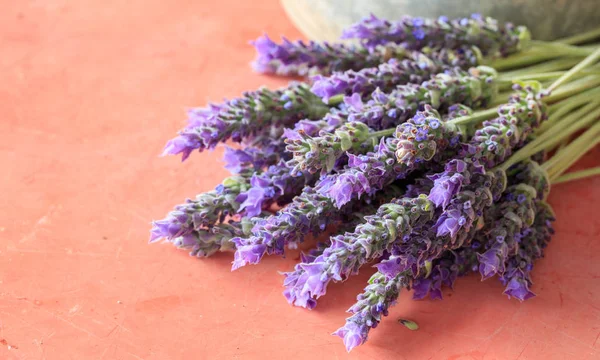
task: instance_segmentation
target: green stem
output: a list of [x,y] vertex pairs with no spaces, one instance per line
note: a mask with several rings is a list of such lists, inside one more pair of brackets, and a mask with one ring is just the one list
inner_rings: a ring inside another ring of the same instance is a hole
[[594,29],[568,37],[557,40],[559,42],[564,44],[575,45],[587,42],[595,39],[600,37],[600,27]]
[[327,105],[332,106],[338,105],[339,104],[343,101],[344,97],[344,95],[343,94],[339,94],[334,96],[333,96],[328,100]]
[[494,107],[489,109],[478,111],[470,115],[459,117],[447,122],[457,125],[468,125],[486,120],[493,118],[497,115],[498,108]]
[[536,47],[543,48],[541,49],[546,49],[549,51],[562,53],[563,55],[572,56],[587,56],[591,54],[588,49],[567,44],[555,42],[547,42],[532,40],[532,44]]
[[543,46],[538,46],[526,51],[508,57],[484,61],[484,64],[494,68],[499,71],[538,63],[547,60],[553,59],[564,56],[573,57],[580,57],[589,55],[591,51],[585,48],[571,47],[570,46],[566,48],[561,45],[558,46],[547,45]]
[[394,128],[387,129],[374,132],[370,133],[369,136],[370,137],[376,137],[380,138],[386,136],[392,135],[396,130],[395,126]]
[[581,92],[600,85],[600,77],[596,76],[588,76],[581,79],[575,81],[563,87],[558,91],[554,92],[543,100],[547,103],[550,104],[564,99]]
[[560,142],[558,146],[557,151],[559,151],[563,149],[569,144],[570,140],[570,138],[565,138]]
[[[549,108],[550,115],[549,119],[538,128],[536,132],[537,135],[543,134],[545,133],[567,114],[573,110],[592,101],[597,98],[600,93],[600,89],[594,89],[575,96],[574,97],[554,105]],[[556,105],[562,105],[556,110],[552,109]]]
[[582,61],[554,82],[547,90],[552,91],[558,87],[572,78],[576,74],[585,68],[593,64],[600,59],[600,47]]
[[[600,88],[596,88],[584,91],[567,99],[563,101],[557,102],[549,106],[548,111],[551,113],[549,121],[554,118],[558,118],[565,114],[569,112],[573,109],[590,101],[595,99],[600,93]],[[544,123],[547,124],[548,122]]]
[[[551,72],[530,73],[526,74],[509,76],[503,74],[498,77],[496,81],[502,82],[525,81],[532,80],[536,80],[540,81],[545,80],[550,80],[558,78],[566,73],[566,71],[553,71]],[[586,69],[577,74],[582,76],[589,75],[600,75],[600,67],[596,66],[590,69]]]
[[533,73],[549,72],[552,71],[567,70],[577,64],[581,60],[577,58],[562,58],[527,67],[515,70],[505,72],[501,72],[502,76],[515,76]]
[[599,143],[600,139],[598,136],[600,132],[600,122],[598,122],[564,149],[560,151],[549,160],[542,165],[542,168],[547,171],[551,181],[557,179],[565,171],[576,162],[588,151]]
[[[568,139],[570,135],[588,126],[596,121],[597,117],[600,116],[600,102],[598,101],[589,104],[564,120],[555,125],[538,138],[549,139],[539,150],[549,150],[553,148],[564,140]],[[565,133],[565,137],[557,137]]]
[[562,183],[570,181],[582,179],[588,177],[599,175],[600,175],[600,166],[588,169],[575,172],[568,173],[557,178],[553,183],[554,184]]

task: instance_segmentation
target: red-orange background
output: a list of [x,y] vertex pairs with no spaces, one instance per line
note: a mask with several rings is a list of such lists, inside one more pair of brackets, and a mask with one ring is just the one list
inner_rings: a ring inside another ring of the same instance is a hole
[[[372,334],[368,343],[347,356],[340,340],[328,334],[344,323],[345,313],[373,270],[368,269],[343,285],[334,284],[313,312],[289,306],[283,297],[280,271],[290,270],[297,259],[297,252],[284,259],[274,257],[231,274],[231,254],[220,254],[208,260],[197,260],[169,245],[147,245],[149,222],[162,217],[174,204],[215,186],[227,174],[220,162],[221,150],[194,155],[182,165],[176,157],[158,158],[162,146],[184,122],[184,108],[230,97],[261,85],[282,86],[286,81],[253,74],[248,65],[254,54],[247,42],[265,31],[274,36],[300,37],[275,1],[161,1],[155,0],[3,1],[0,17],[0,163],[2,167],[0,217],[0,359],[256,359],[260,358],[315,359],[600,359],[600,218],[598,214],[600,177],[555,187],[550,198],[558,217],[556,234],[546,256],[535,269],[533,289],[539,296],[523,304],[502,295],[502,287],[495,279],[480,283],[476,275],[457,281],[455,292],[445,291],[445,301],[412,301],[406,292],[386,320]],[[395,322],[400,316],[416,320],[422,329],[413,333]],[[583,162],[598,164],[598,149]]]

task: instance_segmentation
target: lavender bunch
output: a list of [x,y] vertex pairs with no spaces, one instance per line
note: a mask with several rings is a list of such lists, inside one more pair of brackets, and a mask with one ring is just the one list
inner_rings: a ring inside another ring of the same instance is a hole
[[213,148],[219,143],[231,139],[237,142],[258,136],[272,127],[293,125],[297,121],[305,118],[320,119],[330,110],[319,98],[312,93],[306,84],[294,83],[287,87],[277,90],[271,90],[264,88],[251,92],[244,92],[243,97],[227,101],[221,104],[210,104],[208,108],[193,109],[189,111],[189,125],[180,131],[178,136],[168,142],[162,154],[182,154],[183,161],[196,149],[200,151]]
[[[422,229],[406,235],[401,244],[397,246],[389,259],[381,262],[378,266],[379,271],[389,279],[393,279],[401,273],[409,270],[415,275],[427,262],[440,256],[443,251],[448,248],[458,248],[471,238],[473,227],[479,220],[484,210],[492,204],[494,199],[498,198],[504,189],[506,180],[504,171],[500,169],[493,172],[485,172],[483,168],[473,163],[469,168],[473,173],[470,177],[469,183],[465,187],[459,186],[459,191],[452,187],[453,194],[448,201],[449,207]],[[310,275],[321,281],[311,285],[313,289],[298,289],[299,293],[308,296],[318,297],[323,294],[323,290],[330,279],[336,279],[335,275],[338,271],[347,276],[371,259],[363,254],[357,253],[348,254],[347,249],[332,255],[332,259],[341,259],[335,270],[331,262]],[[543,118],[542,114],[536,117],[529,112],[526,117],[531,122],[521,121],[521,127],[525,127]],[[467,168],[467,163],[457,160],[453,164],[456,169],[463,171]],[[349,244],[361,243],[359,238],[350,237]],[[474,139],[470,145],[475,146],[477,141],[484,140],[480,137]],[[381,244],[386,244],[389,248],[391,244],[380,240]],[[429,177],[435,181],[440,177],[436,176]],[[431,230],[435,230],[436,234],[432,237]],[[322,255],[326,259],[327,251]],[[537,108],[529,103],[529,107]],[[486,153],[482,151],[481,158]],[[488,156],[487,161],[493,160]],[[485,148],[489,151],[494,149]]]
[[527,43],[530,38],[530,32],[523,26],[515,26],[510,23],[500,23],[495,19],[474,14],[469,18],[462,18],[450,20],[444,16],[435,19],[431,19],[406,16],[397,21],[389,21],[380,19],[372,15],[345,29],[342,35],[342,39],[360,39],[363,44],[368,47],[374,47],[382,44],[393,43],[400,44],[408,49],[418,50],[424,47],[436,47],[455,48],[465,45],[477,46],[484,55],[494,55],[498,54],[504,56],[521,50]]
[[327,76],[317,75],[312,78],[313,84],[312,89],[313,93],[322,98],[323,102],[328,102],[330,98],[342,95],[349,96],[355,93],[360,94],[363,98],[369,95],[378,88],[385,93],[392,91],[396,86],[411,83],[419,84],[428,79],[433,75],[454,67],[465,69],[481,64],[480,55],[477,49],[464,47],[456,50],[448,49],[437,49],[426,54],[418,52],[408,52],[406,59],[392,59],[373,68],[365,68],[358,71],[350,70],[342,72],[335,72]]
[[[319,188],[308,187],[303,190],[301,195],[295,198],[286,208],[256,224],[252,231],[252,236],[245,239],[235,239],[239,244],[232,269],[236,269],[247,264],[257,264],[264,254],[283,254],[284,246],[289,243],[301,242],[305,235],[311,232],[316,235],[323,231],[327,225],[341,220],[345,214],[350,213],[362,203],[355,200],[346,202],[341,206],[337,206],[331,197],[320,193]],[[405,178],[411,172],[419,170],[418,166],[411,167],[409,171],[405,169],[399,169],[395,163],[395,154],[398,144],[398,138],[389,138],[382,141],[376,149],[377,159],[390,159],[386,161],[374,162],[375,166],[390,168],[395,171],[394,174],[403,174],[397,178]],[[453,128],[449,126],[440,138],[437,148],[450,148],[458,143],[458,135],[454,136],[449,135]],[[424,112],[414,122],[418,130],[419,126],[429,126],[430,121],[423,120],[425,114],[433,114],[431,121],[438,121],[438,114],[426,106]],[[461,116],[470,111],[463,106],[453,106],[448,116]],[[329,186],[336,179],[336,175],[328,175],[318,182],[319,187]],[[431,152],[431,148],[424,148],[419,150],[424,156]],[[386,188],[390,193],[389,186],[394,179],[385,179]],[[356,157],[350,154],[350,166]],[[343,190],[342,194],[349,194],[350,190]],[[421,187],[425,191],[429,191],[430,187]],[[428,139],[421,139],[422,143],[426,144]],[[437,126],[432,133],[438,133]],[[376,169],[370,173],[376,176]],[[414,156],[419,159],[419,152]],[[420,148],[419,144],[413,148]]]
[[389,44],[368,49],[364,47],[339,43],[331,43],[310,41],[306,43],[300,40],[293,42],[283,37],[281,44],[277,44],[265,34],[253,42],[258,54],[256,59],[253,63],[253,67],[257,72],[282,75],[294,75],[329,74],[336,71],[356,70],[376,66],[393,58],[406,58],[406,51],[401,45]]

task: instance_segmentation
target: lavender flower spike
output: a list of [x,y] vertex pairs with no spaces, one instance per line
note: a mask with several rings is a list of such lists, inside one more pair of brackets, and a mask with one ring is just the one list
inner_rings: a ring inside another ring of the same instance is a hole
[[194,109],[189,112],[189,125],[180,131],[178,136],[168,142],[162,154],[182,154],[183,161],[195,150],[201,151],[214,148],[218,144],[231,138],[237,142],[257,136],[275,126],[289,126],[304,118],[319,119],[330,110],[320,99],[311,92],[307,85],[299,83],[294,83],[286,88],[278,90],[271,90],[264,88],[251,92],[246,92],[243,97],[217,105],[213,104],[204,109]]
[[[283,254],[285,244],[300,242],[309,233],[321,233],[329,223],[335,222],[341,218],[344,211],[338,211],[328,202],[326,198],[319,194],[311,187],[305,187],[299,196],[295,197],[292,202],[277,213],[258,222],[252,230],[251,236],[244,238],[238,238],[232,239],[237,246],[238,251],[236,251],[232,269],[233,270],[248,264],[257,264],[265,254]],[[348,206],[345,211],[350,212],[352,207]]]
[[331,280],[341,281],[351,275],[356,274],[361,266],[370,260],[381,256],[385,250],[389,250],[396,239],[410,234],[412,229],[424,224],[433,218],[434,213],[432,204],[423,195],[415,198],[402,198],[381,206],[375,215],[365,217],[365,222],[357,227],[354,231],[333,237],[331,246],[311,264],[300,264],[306,274],[301,281],[294,282],[293,287],[288,286],[287,292],[295,305],[300,306],[314,306],[315,301],[310,299],[315,299],[325,294],[327,286]]
[[482,276],[482,279],[486,279],[497,274],[503,274],[505,270],[504,265],[508,258],[515,250],[521,240],[521,232],[528,228],[533,224],[535,217],[535,206],[534,201],[537,195],[535,189],[528,185],[522,183],[508,188],[504,196],[504,200],[496,210],[499,213],[493,226],[485,233],[488,238],[486,251],[478,255],[479,264],[479,270]]
[[401,44],[406,48],[416,50],[426,47],[439,47],[454,48],[466,45],[477,46],[484,54],[493,56],[498,54],[504,56],[518,51],[525,46],[530,38],[530,34],[527,28],[509,23],[502,24],[490,17],[484,17],[478,14],[474,14],[469,18],[462,18],[450,20],[444,16],[437,19],[431,19],[405,16],[398,21],[389,21],[380,19],[372,15],[366,18],[344,30],[341,38],[348,39],[355,38],[361,40],[366,46],[371,47],[391,42]]
[[395,90],[396,86],[410,83],[419,84],[436,74],[453,67],[457,67],[465,70],[471,67],[481,65],[480,52],[475,48],[466,47],[455,50],[449,49],[441,49],[425,53],[409,52],[406,59],[392,59],[373,68],[365,68],[358,71],[350,70],[343,72],[335,72],[328,76],[317,75],[312,78],[313,83],[312,91],[326,102],[331,98],[338,95],[349,96],[357,92],[364,99],[378,88],[385,93]]
[[370,50],[361,46],[349,45],[338,43],[317,42],[313,41],[306,43],[300,40],[292,42],[284,37],[281,44],[277,44],[265,35],[253,42],[258,54],[253,64],[253,68],[258,72],[282,75],[300,75],[329,74],[334,71],[357,70],[368,67],[376,66],[392,58],[405,58],[406,50],[401,46],[390,44],[374,48]]
[[343,209],[338,209],[325,197],[321,195],[312,187],[307,187],[288,205],[275,214],[257,222],[253,229],[250,237],[233,239],[239,250],[235,255],[232,271],[248,264],[257,264],[265,254],[283,254],[285,245],[292,244],[303,241],[304,237],[310,233],[317,235],[324,231],[327,225],[347,220],[347,216],[361,209],[365,209],[367,204],[380,204],[389,201],[402,193],[401,189],[391,184],[385,193],[378,194],[372,198],[366,198],[359,202],[355,202],[347,205]]
[[203,193],[197,196],[196,199],[189,199],[183,204],[176,206],[174,210],[169,213],[165,219],[153,222],[153,226],[151,233],[150,242],[154,242],[164,238],[171,240],[175,238],[191,234],[193,231],[212,226],[223,221],[227,216],[237,213],[240,203],[236,200],[239,194],[249,189],[250,185],[247,176],[233,176],[225,179],[215,190]]
[[370,328],[375,328],[381,320],[382,315],[387,317],[389,307],[393,304],[398,297],[400,289],[408,286],[408,279],[403,276],[398,276],[388,281],[381,273],[377,273],[369,279],[369,285],[365,288],[364,292],[357,297],[358,302],[347,311],[354,313],[352,316],[346,319],[346,324],[335,332],[333,334],[343,339],[347,351],[350,352],[353,348],[366,342]]
[[506,262],[504,266],[506,269],[504,273],[500,278],[501,282],[507,287],[504,292],[509,298],[514,297],[521,301],[526,300],[536,295],[529,288],[533,283],[530,276],[532,270],[536,259],[543,257],[543,250],[549,242],[554,231],[551,224],[554,220],[554,214],[551,208],[547,203],[538,200],[535,205],[537,212],[533,226],[524,230],[521,234],[521,240],[516,254],[511,256]]
[[174,239],[171,242],[179,248],[190,249],[190,256],[203,257],[208,257],[219,251],[227,251],[235,249],[235,245],[230,241],[233,237],[246,235],[251,227],[256,218],[251,219],[247,218],[243,218],[239,221],[232,221],[215,225],[207,229],[201,229]]
[[175,207],[164,220],[155,221],[152,228],[150,242],[156,241],[162,238],[171,239],[197,232],[223,222],[227,216],[242,215],[249,217],[258,216],[265,209],[274,203],[284,205],[300,192],[305,185],[313,184],[318,176],[310,175],[293,176],[289,167],[282,161],[278,164],[269,166],[264,172],[253,173],[246,171],[240,175],[227,178],[215,190],[200,194],[194,200],[188,199],[185,203]]
[[293,154],[293,158],[288,163],[289,166],[294,168],[293,172],[300,172],[307,171],[315,174],[319,169],[324,176],[331,171],[338,160],[346,151],[355,152],[365,151],[372,148],[377,142],[377,137],[373,136],[373,132],[368,126],[363,123],[357,122],[351,122],[345,124],[331,132],[323,130],[319,131],[319,136],[310,136],[304,131],[299,131],[293,140],[290,139],[286,140],[287,145],[286,149]]
[[483,66],[472,68],[467,72],[457,69],[448,70],[435,76],[419,85],[415,84],[407,84],[398,86],[395,90],[388,94],[375,90],[367,102],[363,102],[358,94],[343,98],[348,108],[348,121],[362,121],[375,130],[386,129],[404,122],[414,115],[423,105],[427,104],[440,111],[444,111],[454,104],[461,104],[475,108],[487,105],[497,93],[497,86],[494,80],[497,75],[496,70]]

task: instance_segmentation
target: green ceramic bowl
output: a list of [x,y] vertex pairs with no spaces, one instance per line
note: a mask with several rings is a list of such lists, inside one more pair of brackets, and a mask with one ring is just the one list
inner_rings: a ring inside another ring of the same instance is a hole
[[600,26],[600,0],[282,0],[283,6],[294,23],[307,37],[317,40],[336,40],[343,28],[371,13],[379,17],[393,20],[405,15],[428,17],[436,17],[443,15],[450,17],[458,17],[467,16],[473,13],[479,13],[516,24],[527,26],[537,40],[551,40],[571,35]]

